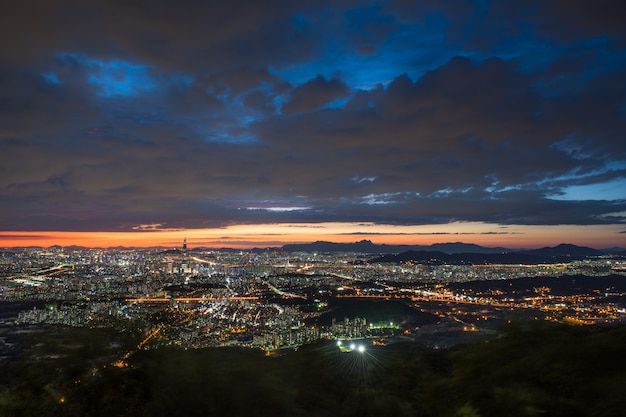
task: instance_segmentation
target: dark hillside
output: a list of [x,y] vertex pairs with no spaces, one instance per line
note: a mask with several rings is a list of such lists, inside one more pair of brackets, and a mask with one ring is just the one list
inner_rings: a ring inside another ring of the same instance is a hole
[[[128,368],[116,368],[88,340],[97,341],[83,332],[72,333],[72,345],[92,347],[76,349],[80,355],[55,357],[68,347],[48,345],[45,358],[34,346],[18,361],[0,361],[0,416],[227,416],[447,416],[620,416],[626,408],[626,363],[622,360],[626,346],[626,326],[608,328],[564,326],[533,322],[504,330],[502,337],[456,347],[450,350],[430,350],[413,343],[398,343],[384,347],[370,346],[365,353],[341,353],[331,340],[269,357],[258,351],[227,348],[188,350],[165,348],[139,352],[130,357]],[[56,334],[59,340],[68,340],[68,335]]]

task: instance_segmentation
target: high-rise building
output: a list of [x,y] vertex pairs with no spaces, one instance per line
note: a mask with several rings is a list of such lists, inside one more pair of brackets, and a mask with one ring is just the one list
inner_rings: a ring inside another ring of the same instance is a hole
[[186,237],[184,237],[182,249],[184,250],[182,251],[186,251],[187,247],[187,244]]

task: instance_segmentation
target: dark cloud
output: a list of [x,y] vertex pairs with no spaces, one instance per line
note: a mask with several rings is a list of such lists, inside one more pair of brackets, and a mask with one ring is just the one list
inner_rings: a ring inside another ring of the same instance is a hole
[[263,91],[252,91],[244,97],[243,102],[249,108],[267,115],[272,114],[276,112],[276,105],[274,101],[276,95]]
[[203,80],[203,84],[208,88],[218,93],[227,93],[238,94],[242,92],[250,90],[263,85],[271,85],[281,82],[278,78],[270,74],[267,70],[261,69],[242,69],[227,72],[217,73],[207,77]]
[[626,5],[618,0],[602,0],[591,2],[583,0],[552,0],[548,1],[537,1],[535,6],[537,11],[537,27],[541,32],[559,37],[571,41],[585,39],[592,36],[606,36],[613,37],[622,42],[626,39],[626,29],[623,24],[626,17]]
[[626,58],[621,4],[613,2],[408,2],[208,2],[122,1],[27,0],[0,5],[0,230],[131,230],[138,225],[162,224],[165,228],[223,226],[240,223],[305,221],[352,221],[407,224],[483,221],[502,224],[574,224],[623,223],[626,195],[618,192],[603,200],[571,195],[571,186],[593,187],[626,180]]
[[297,112],[309,112],[320,108],[334,101],[346,98],[350,92],[348,86],[341,81],[336,79],[328,80],[321,76],[315,78],[297,87],[291,92],[289,101],[283,106],[282,111],[286,114]]
[[505,49],[516,55],[527,53],[536,48],[546,47],[553,43],[570,44],[586,42],[594,38],[607,37],[623,47],[626,36],[626,31],[622,23],[626,17],[626,7],[618,0],[603,0],[591,2],[584,0],[536,0],[520,2],[516,1],[501,1],[490,3],[475,1],[444,1],[433,4],[426,2],[417,2],[419,6],[401,0],[396,2],[396,10],[403,10],[406,17],[418,21],[433,13],[439,13],[446,17],[449,41],[488,51],[495,47],[501,50]]
[[166,70],[214,72],[245,67],[252,63],[261,66],[279,63],[309,60],[320,53],[314,34],[304,18],[308,12],[322,10],[330,4],[338,8],[345,7],[345,2],[292,2],[235,0],[227,2],[182,1],[175,4],[168,1],[145,1],[97,0],[86,3],[78,0],[57,0],[51,1],[27,0],[23,2],[12,2],[4,5],[1,21],[0,46],[7,57],[24,62],[37,63],[58,51],[87,51],[104,59],[123,59],[144,62]]

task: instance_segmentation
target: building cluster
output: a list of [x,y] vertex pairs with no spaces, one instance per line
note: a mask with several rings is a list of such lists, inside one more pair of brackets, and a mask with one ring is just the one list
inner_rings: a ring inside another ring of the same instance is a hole
[[345,317],[343,321],[338,321],[333,317],[330,329],[333,335],[334,336],[341,339],[350,338],[359,338],[364,337],[369,334],[369,328],[366,319],[357,317],[350,319]]
[[295,346],[321,339],[346,339],[370,337],[375,326],[360,317],[336,317],[329,326],[319,326],[316,319],[327,310],[328,300],[346,298],[405,300],[417,309],[438,315],[462,329],[476,330],[488,318],[501,318],[505,313],[520,312],[558,321],[606,322],[625,320],[624,292],[616,290],[587,294],[556,295],[547,288],[539,288],[530,293],[513,293],[494,289],[483,291],[449,289],[449,284],[535,277],[581,275],[596,277],[611,275],[626,276],[626,262],[618,259],[603,259],[552,265],[405,265],[368,263],[364,254],[347,253],[331,254],[287,253],[276,251],[250,252],[190,251],[184,245],[182,250],[112,250],[71,248],[29,249],[0,252],[0,299],[4,302],[40,302],[34,307],[24,309],[16,318],[17,325],[51,324],[91,327],[142,327],[150,337],[150,343],[194,347],[236,345],[256,347],[268,350]]

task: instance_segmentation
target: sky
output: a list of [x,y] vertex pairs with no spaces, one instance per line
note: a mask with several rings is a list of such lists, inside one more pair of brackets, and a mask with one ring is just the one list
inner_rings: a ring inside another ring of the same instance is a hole
[[626,24],[626,4],[620,0],[471,1],[467,0],[310,1],[20,0],[0,4],[0,247],[75,243],[89,246],[172,245],[188,236],[189,245],[257,247],[318,240],[421,244],[453,241],[513,247],[540,247],[565,242],[601,248],[626,245]]

